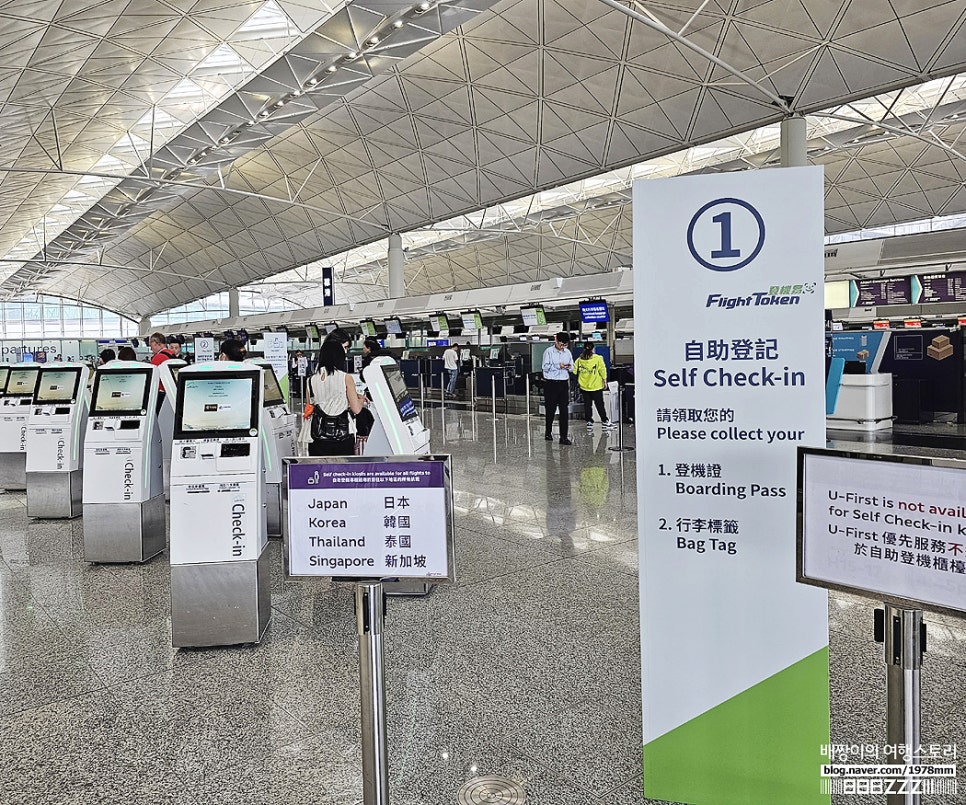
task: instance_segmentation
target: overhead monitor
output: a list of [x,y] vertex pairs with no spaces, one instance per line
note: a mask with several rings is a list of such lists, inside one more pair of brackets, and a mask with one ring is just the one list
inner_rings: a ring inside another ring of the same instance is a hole
[[152,375],[150,368],[114,370],[101,368],[95,374],[90,412],[91,416],[107,416],[138,415],[146,413],[150,391],[149,381]]
[[69,403],[76,400],[81,374],[79,367],[78,369],[41,369],[34,397],[34,403]]
[[374,320],[362,320],[360,323],[363,335],[369,337],[369,336],[374,337],[376,334],[376,326]]
[[308,338],[315,341],[319,340],[319,330],[317,326],[313,324],[309,324],[306,329]]
[[11,396],[22,397],[33,396],[37,382],[39,378],[39,370],[34,368],[10,367],[6,385],[6,396]]
[[338,324],[335,322],[331,322],[324,325],[324,328],[327,335],[334,331],[334,330],[338,329]]
[[253,372],[222,372],[212,373],[192,372],[179,376],[178,397],[175,416],[174,437],[182,439],[252,436],[256,434],[259,419],[257,375]]
[[384,321],[387,334],[394,335],[402,335],[402,324],[400,319],[396,318],[389,318]]
[[396,407],[403,421],[408,421],[418,416],[416,407],[411,397],[398,365],[394,364],[379,364],[384,376]]
[[474,311],[469,311],[461,312],[461,318],[464,330],[474,330],[479,331],[483,330],[483,323],[480,311],[476,310]]
[[583,323],[590,323],[607,322],[610,320],[608,307],[605,300],[590,300],[579,303],[581,318]]
[[5,389],[10,370],[10,366],[0,366],[0,393],[2,393]]
[[445,314],[439,313],[431,315],[429,319],[430,325],[430,329],[436,332],[444,333],[449,331],[449,321]]
[[267,408],[273,406],[285,403],[285,399],[276,375],[272,367],[263,365],[263,406]]
[[547,324],[545,311],[543,306],[538,305],[536,306],[522,308],[521,311],[524,325],[529,326],[541,326]]

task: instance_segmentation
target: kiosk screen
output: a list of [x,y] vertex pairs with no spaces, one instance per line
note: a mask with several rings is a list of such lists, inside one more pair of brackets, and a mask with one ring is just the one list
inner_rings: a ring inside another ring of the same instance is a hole
[[215,375],[200,377],[188,375],[179,384],[179,394],[176,413],[175,435],[186,438],[203,434],[226,435],[231,434],[248,436],[257,426],[258,420],[257,402],[258,398],[254,375],[231,376]]
[[9,367],[3,366],[5,367],[0,367],[0,393],[4,392],[10,371]]
[[58,403],[71,402],[76,398],[80,377],[80,371],[62,370],[41,370],[40,379],[36,389],[34,403]]
[[20,369],[14,368],[10,370],[6,388],[6,396],[32,396],[34,392],[39,375],[38,369]]
[[414,403],[406,386],[399,367],[394,365],[382,365],[381,368],[396,406],[403,421],[407,421],[417,417],[417,411]]
[[264,388],[263,399],[264,408],[285,403],[284,396],[273,368],[270,366],[263,366],[263,384]]
[[148,379],[151,373],[147,371],[129,371],[117,372],[101,370],[96,373],[91,408],[91,415],[114,416],[125,414],[138,415],[146,411],[148,402],[149,388]]
[[522,308],[521,312],[524,325],[529,326],[542,326],[547,324],[545,310],[541,305],[528,308]]

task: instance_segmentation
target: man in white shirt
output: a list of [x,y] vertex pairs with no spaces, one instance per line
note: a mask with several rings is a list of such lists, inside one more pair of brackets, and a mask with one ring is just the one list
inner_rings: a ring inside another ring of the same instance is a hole
[[450,345],[443,353],[444,368],[448,375],[448,383],[446,389],[446,393],[450,395],[454,394],[459,368],[459,354],[455,345]]
[[555,337],[554,344],[543,353],[542,370],[544,381],[545,411],[546,418],[545,427],[545,439],[551,442],[553,421],[556,408],[560,410],[560,444],[565,445],[573,444],[568,437],[570,392],[570,374],[573,368],[573,358],[569,348],[570,335],[566,332],[560,332]]

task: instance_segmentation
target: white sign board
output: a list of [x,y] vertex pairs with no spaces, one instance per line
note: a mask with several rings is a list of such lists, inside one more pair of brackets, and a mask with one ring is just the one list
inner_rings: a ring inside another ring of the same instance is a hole
[[264,358],[271,363],[279,382],[288,377],[288,334],[284,332],[266,332],[262,334],[263,340],[262,345]]
[[195,361],[198,363],[209,362],[213,362],[216,356],[215,345],[215,339],[207,337],[199,337],[194,339],[194,345]]
[[[829,730],[789,731],[802,707],[828,707],[826,594],[795,583],[796,519],[796,445],[824,444],[823,179],[821,168],[795,168],[635,182],[634,188],[635,364],[638,465],[645,795],[655,799],[703,802],[701,790],[734,788],[720,768],[747,769],[753,777],[741,783],[750,800],[769,801],[766,777],[790,780],[797,803],[818,801],[817,750]],[[782,676],[805,680],[770,720],[759,718],[752,691],[768,678],[781,687]],[[728,701],[730,744],[700,747],[705,726]],[[746,757],[774,756],[766,748],[780,747],[785,766],[754,771],[731,751]],[[720,752],[720,762],[693,771],[693,756]]]
[[966,613],[966,467],[933,466],[898,456],[864,456],[807,450],[802,457],[802,532],[800,536],[799,579],[807,583],[873,595],[888,600]]
[[289,576],[307,576],[424,579],[442,582],[453,579],[451,489],[448,457],[422,460],[414,456],[405,460],[335,459],[330,462],[289,464],[288,471],[288,518],[287,547]]

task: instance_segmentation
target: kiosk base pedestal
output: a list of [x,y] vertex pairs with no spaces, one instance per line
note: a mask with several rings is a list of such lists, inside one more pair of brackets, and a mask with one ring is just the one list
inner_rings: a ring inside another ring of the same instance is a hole
[[176,648],[220,646],[259,642],[270,620],[270,573],[269,552],[266,547],[257,560],[247,560],[177,565],[171,565],[171,601],[172,645]]
[[29,518],[54,519],[70,519],[82,514],[83,470],[78,469],[64,472],[26,472],[27,514]]
[[87,503],[83,504],[84,530],[84,560],[91,563],[117,563],[144,562],[155,556],[164,549],[166,542],[166,510],[163,494],[141,503]]
[[267,506],[267,536],[270,538],[280,538],[282,535],[282,516],[281,485],[277,483],[266,483],[265,487],[265,491]]
[[15,453],[0,453],[0,489],[9,490],[26,490],[26,452],[17,452]]

